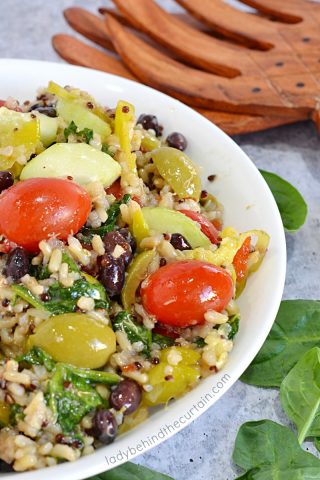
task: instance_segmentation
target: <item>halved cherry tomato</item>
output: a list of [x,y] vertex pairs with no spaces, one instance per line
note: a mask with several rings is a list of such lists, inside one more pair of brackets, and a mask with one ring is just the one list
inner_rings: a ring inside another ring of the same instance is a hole
[[116,180],[114,183],[107,188],[105,190],[107,194],[112,194],[117,200],[121,199],[123,195],[122,194],[120,182],[120,180]]
[[19,182],[3,192],[0,197],[0,233],[11,241],[16,243],[31,252],[37,252],[39,242],[52,236],[65,240],[70,233],[76,233],[84,225],[91,209],[91,201],[87,192],[80,186],[68,180],[53,178],[35,178]]
[[180,213],[182,213],[199,224],[201,229],[202,233],[206,235],[212,243],[216,244],[219,243],[219,233],[217,229],[215,227],[206,217],[199,213],[193,211],[187,210],[179,210]]
[[154,315],[159,322],[176,327],[185,327],[204,323],[204,313],[209,310],[222,311],[231,299],[233,294],[233,283],[230,275],[222,268],[209,263],[195,260],[186,260],[169,264],[159,269],[150,275],[144,286],[141,289],[141,294],[143,306],[149,314]]
[[247,237],[244,241],[239,249],[236,253],[233,260],[233,265],[236,273],[237,279],[238,281],[243,279],[245,276],[247,269],[248,260],[250,252],[251,237]]

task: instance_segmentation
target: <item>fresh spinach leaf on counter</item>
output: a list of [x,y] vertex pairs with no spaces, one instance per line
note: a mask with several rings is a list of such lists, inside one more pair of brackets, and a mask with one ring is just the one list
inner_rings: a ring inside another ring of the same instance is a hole
[[73,122],[75,121],[71,121],[68,127],[64,129],[64,136],[67,142],[68,138],[71,134],[77,137],[77,139],[88,144],[93,138],[93,131],[92,129],[84,128],[83,130],[79,131],[77,125]]
[[320,480],[320,460],[311,454],[303,450],[300,446],[296,437],[290,429],[269,420],[262,420],[246,423],[241,426],[237,435],[233,456],[233,462],[247,472],[237,479],[241,480],[312,480]]
[[135,464],[131,462],[126,463],[108,471],[95,476],[86,480],[174,480],[173,478],[155,471],[143,466]]
[[275,199],[281,216],[284,227],[288,232],[295,232],[303,225],[306,219],[308,208],[304,199],[298,190],[292,185],[284,179],[273,173],[262,170],[260,172],[267,183]]
[[150,356],[150,353],[152,341],[152,335],[151,331],[146,328],[142,325],[137,324],[134,320],[132,315],[125,311],[120,311],[115,317],[113,321],[113,327],[115,331],[121,331],[125,333],[131,343],[142,342],[144,346],[143,352],[146,356]]
[[105,223],[100,226],[101,227],[95,228],[83,227],[78,234],[77,237],[82,243],[86,244],[90,244],[93,237],[93,235],[98,235],[102,237],[107,233],[114,230],[116,222],[120,213],[120,206],[123,204],[127,204],[131,198],[129,194],[125,194],[122,199],[113,203],[110,207],[107,212],[108,217]]
[[281,304],[274,324],[262,348],[251,364],[241,377],[241,380],[249,384],[264,387],[280,387],[281,383],[284,378],[301,357],[305,353],[312,348],[320,345],[320,301],[308,300],[284,300]]
[[320,437],[320,349],[316,346],[303,355],[294,367],[290,371],[281,384],[280,392],[280,396],[282,407],[287,415],[296,425],[298,432],[298,440],[301,445],[306,437]]

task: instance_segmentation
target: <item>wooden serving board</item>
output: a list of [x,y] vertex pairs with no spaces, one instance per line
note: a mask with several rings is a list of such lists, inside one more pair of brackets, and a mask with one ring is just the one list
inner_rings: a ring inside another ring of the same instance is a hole
[[[283,6],[276,0],[242,0],[260,11],[258,15],[241,12],[220,0],[202,0],[198,3],[191,0],[176,0],[198,20],[191,17],[170,15],[152,0],[114,0],[118,12],[103,9],[105,20],[81,9],[73,8],[65,11],[66,19],[74,29],[108,50],[117,50],[118,58],[89,46],[69,36],[61,35],[53,37],[53,45],[61,56],[71,62],[133,78],[173,95],[198,110],[229,133],[246,133],[310,118],[319,123],[318,102],[320,75],[320,5],[304,0],[291,0]],[[223,40],[208,33],[208,27],[213,32],[229,40]],[[207,25],[199,27],[199,20]]]

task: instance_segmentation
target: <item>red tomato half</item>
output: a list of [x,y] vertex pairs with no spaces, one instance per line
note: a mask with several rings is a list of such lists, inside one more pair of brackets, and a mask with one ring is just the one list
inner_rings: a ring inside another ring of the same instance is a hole
[[147,312],[155,316],[159,322],[176,327],[186,327],[204,323],[204,313],[209,310],[222,311],[231,299],[233,294],[233,283],[230,275],[223,269],[210,263],[194,260],[187,260],[172,263],[160,268],[150,276],[145,286],[141,288],[142,303]]
[[206,217],[199,213],[193,211],[187,210],[179,210],[180,213],[182,213],[199,224],[201,229],[202,233],[206,235],[212,243],[216,244],[219,243],[219,232],[216,228]]
[[91,201],[89,195],[81,186],[67,180],[52,178],[35,178],[17,183],[2,193],[0,197],[0,233],[5,235],[9,240],[16,243],[31,252],[38,252],[38,242],[53,236],[65,240],[70,233],[76,233],[84,225],[91,209]]

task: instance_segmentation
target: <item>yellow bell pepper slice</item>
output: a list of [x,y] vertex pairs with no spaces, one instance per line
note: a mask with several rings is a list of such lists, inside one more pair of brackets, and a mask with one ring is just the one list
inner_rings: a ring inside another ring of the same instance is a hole
[[134,126],[135,116],[134,117],[135,111],[134,106],[128,102],[121,100],[118,101],[115,113],[115,133],[119,140],[121,150],[124,152],[129,170],[136,173],[136,159],[135,155],[131,151],[131,137],[133,126]]
[[122,292],[122,302],[125,309],[126,310],[130,311],[135,302],[136,292],[140,284],[146,277],[148,272],[148,268],[150,264],[154,258],[156,254],[154,250],[149,250],[141,253],[136,257],[130,265]]
[[0,169],[4,170],[12,168],[19,157],[25,157],[28,161],[32,154],[36,153],[37,149],[40,145],[40,124],[38,119],[33,117],[30,113],[23,113],[10,110],[5,107],[0,107]]
[[[148,373],[149,377],[148,383],[154,388],[149,392],[144,392],[143,399],[143,404],[149,406],[153,406],[161,404],[166,404],[170,399],[179,397],[188,391],[189,388],[199,380],[200,376],[200,365],[199,367],[200,354],[193,350],[182,347],[170,347],[161,351],[160,359],[160,363],[152,368]],[[167,359],[169,354],[172,349],[180,353],[182,357],[181,362],[177,365],[172,367],[172,372],[168,378],[167,368],[169,364]]]
[[132,216],[132,220],[131,229],[132,233],[136,240],[138,245],[139,246],[142,240],[150,235],[150,231],[147,223],[140,208],[134,212]]
[[7,426],[9,423],[10,411],[10,407],[9,405],[5,403],[0,401],[0,428]]

